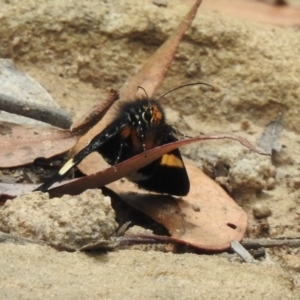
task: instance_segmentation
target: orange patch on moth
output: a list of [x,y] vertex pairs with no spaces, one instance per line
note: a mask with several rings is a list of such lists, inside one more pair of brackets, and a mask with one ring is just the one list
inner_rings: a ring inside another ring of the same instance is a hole
[[158,124],[161,122],[162,118],[162,113],[160,109],[157,109],[159,108],[155,105],[154,104],[152,111],[152,116],[153,114],[151,121],[153,122],[151,123]]
[[175,167],[182,168],[184,167],[182,160],[175,156],[176,155],[170,154],[166,154],[162,156],[161,163],[159,164],[171,167]]
[[122,139],[123,138],[125,139],[128,138],[128,136],[132,134],[132,129],[128,126],[127,126],[123,128],[121,132]]
[[124,139],[130,139],[132,143],[133,147],[133,152],[136,153],[140,153],[144,151],[143,145],[143,141],[145,144],[145,149],[148,150],[158,146],[158,145],[155,141],[153,134],[150,133],[150,134],[146,132],[145,138],[144,142],[138,135],[135,127],[125,126],[122,130],[120,134],[123,140]]

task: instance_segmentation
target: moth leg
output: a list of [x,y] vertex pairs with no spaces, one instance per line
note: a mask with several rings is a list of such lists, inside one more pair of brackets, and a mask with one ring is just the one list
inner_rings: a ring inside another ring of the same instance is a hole
[[124,147],[124,143],[121,143],[120,146],[117,158],[116,159],[114,164],[117,165],[119,163],[123,150]]
[[177,128],[170,126],[170,130],[171,129],[169,133],[169,135],[172,135],[172,133],[179,135],[185,138],[192,138],[192,137],[187,135],[180,132]]

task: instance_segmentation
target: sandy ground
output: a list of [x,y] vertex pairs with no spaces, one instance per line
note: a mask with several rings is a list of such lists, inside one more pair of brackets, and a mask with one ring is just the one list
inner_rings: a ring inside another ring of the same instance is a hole
[[288,273],[272,263],[265,262],[258,265],[242,264],[229,261],[225,258],[214,256],[201,256],[192,254],[176,255],[169,253],[161,253],[152,251],[146,252],[134,250],[126,250],[105,254],[93,254],[58,252],[49,247],[31,246],[1,245],[1,299],[47,299],[51,298],[62,299],[166,299],[274,299],[299,299],[299,289]]
[[[201,80],[220,87],[218,92],[203,90],[199,100],[199,89],[180,91],[176,95],[164,100],[169,122],[188,134],[217,131],[235,132],[255,142],[267,124],[276,118],[279,112],[284,112],[284,126],[280,142],[282,148],[271,158],[259,157],[242,149],[233,142],[195,145],[181,151],[193,159],[229,191],[233,197],[245,210],[249,216],[248,237],[297,237],[299,233],[299,166],[300,162],[298,118],[300,59],[299,32],[293,28],[276,27],[243,21],[201,9],[179,50],[171,70],[162,87],[162,92],[186,82]],[[48,246],[0,244],[1,257],[0,299],[38,299],[45,298],[70,299],[202,299],[300,299],[299,276],[300,257],[298,248],[282,248],[267,250],[267,256],[255,266],[231,260],[231,256],[163,253],[151,250],[121,250],[110,253],[87,253],[58,251]],[[4,12],[1,16],[0,36],[2,41],[0,51],[1,57],[12,58],[20,68],[41,83],[59,104],[77,118],[105,94],[107,88],[119,88],[128,77],[132,75],[175,27],[186,10],[186,6],[171,4],[166,8],[157,7],[149,2],[120,1],[99,6],[98,1],[91,1],[86,5],[69,0],[62,2],[32,1],[21,4],[15,1],[3,4]],[[219,175],[215,167],[221,163],[230,166],[228,174]],[[261,208],[270,210],[262,219],[255,218],[253,211]]]

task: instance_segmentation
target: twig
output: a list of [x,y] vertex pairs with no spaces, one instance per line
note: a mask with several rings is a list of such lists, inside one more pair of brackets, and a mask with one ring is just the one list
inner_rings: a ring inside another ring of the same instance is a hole
[[247,263],[257,263],[250,253],[241,245],[242,244],[235,240],[231,242],[231,249],[236,253]]
[[9,113],[20,115],[37,120],[65,129],[69,129],[72,123],[72,120],[70,116],[66,111],[59,108],[53,107],[49,107],[44,105],[40,105],[32,102],[25,102],[10,96],[0,93],[0,109]]
[[300,247],[300,238],[280,238],[274,239],[262,238],[254,239],[246,238],[240,243],[247,249],[255,249],[261,247],[269,248],[276,247],[286,246],[291,247]]

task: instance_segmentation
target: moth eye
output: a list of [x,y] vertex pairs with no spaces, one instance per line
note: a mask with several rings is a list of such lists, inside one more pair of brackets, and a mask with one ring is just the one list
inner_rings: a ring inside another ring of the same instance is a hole
[[152,114],[152,110],[149,108],[147,108],[144,113],[143,116],[144,120],[148,122],[149,124],[151,121],[153,116]]

